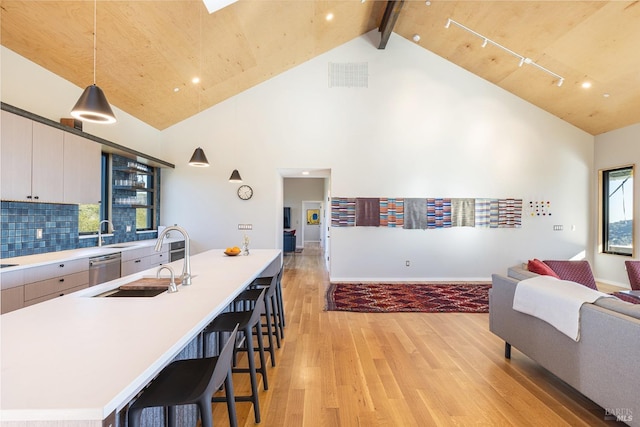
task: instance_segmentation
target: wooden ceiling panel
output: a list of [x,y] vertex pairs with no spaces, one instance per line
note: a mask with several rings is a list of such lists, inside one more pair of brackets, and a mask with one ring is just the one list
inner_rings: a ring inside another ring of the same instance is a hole
[[[98,0],[97,51],[97,82],[104,90],[112,104],[156,128],[163,129],[378,27],[386,7],[387,1],[330,0],[241,0],[213,14],[208,14],[201,0]],[[410,41],[415,33],[421,36],[421,46],[592,134],[598,134],[640,121],[640,56],[635,52],[640,36],[640,5],[633,1],[464,1],[434,0],[429,7],[422,1],[406,1],[393,31]],[[4,46],[81,87],[93,82],[93,0],[1,0],[0,40]],[[557,78],[529,65],[519,66],[519,59],[491,44],[482,48],[482,39],[456,26],[444,28],[449,17],[565,78],[562,88],[557,86]],[[593,87],[587,91],[580,86],[585,79],[592,81]],[[191,78],[198,75],[203,79],[199,85],[191,84]],[[335,15],[331,22],[324,19],[329,11]],[[394,49],[392,42],[385,49]]]

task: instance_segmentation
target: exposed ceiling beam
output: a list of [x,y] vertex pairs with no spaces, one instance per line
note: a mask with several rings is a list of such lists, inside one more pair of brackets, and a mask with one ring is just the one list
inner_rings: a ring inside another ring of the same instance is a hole
[[379,44],[378,49],[385,49],[387,43],[392,32],[400,12],[404,4],[404,0],[390,0],[387,4],[379,29],[379,32],[381,32],[381,39]]

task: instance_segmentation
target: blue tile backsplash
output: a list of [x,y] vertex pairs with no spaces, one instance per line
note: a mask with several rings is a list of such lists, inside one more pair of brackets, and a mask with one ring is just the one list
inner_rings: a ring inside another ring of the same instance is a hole
[[[78,232],[78,205],[25,202],[9,201],[0,201],[0,258],[7,258],[87,247],[93,247],[98,245],[97,236],[86,237],[80,238]],[[113,236],[104,237],[104,245],[156,238],[157,232],[136,232],[136,210],[129,207],[119,207],[114,205],[112,209],[112,219],[114,226]],[[159,191],[155,191],[156,206],[159,206]],[[159,209],[155,209],[156,223],[159,224]],[[120,156],[113,155],[114,163],[122,161]],[[37,229],[42,229],[42,238],[37,238]],[[159,189],[160,174],[158,172],[156,188]],[[127,226],[131,226],[131,231],[126,231]]]
[[[1,213],[0,222],[0,242],[1,258],[6,258],[51,252],[72,249],[97,246],[97,237],[91,237],[80,239],[78,233],[78,205],[38,203],[28,202],[0,201],[0,208]],[[158,233],[153,232],[137,234],[135,230],[135,209],[113,207],[113,214],[114,230],[113,236],[104,237],[104,245],[108,244],[156,238]],[[37,229],[43,229],[42,239],[37,238]],[[126,232],[126,225],[134,224],[131,232]]]

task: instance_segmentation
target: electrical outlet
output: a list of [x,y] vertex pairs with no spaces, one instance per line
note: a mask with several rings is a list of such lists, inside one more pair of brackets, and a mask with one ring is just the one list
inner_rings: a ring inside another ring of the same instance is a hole
[[126,228],[126,232],[131,232],[132,228],[131,225],[127,225]]
[[42,239],[43,237],[43,230],[39,228],[37,229],[36,230],[36,238],[38,239]]
[[408,260],[405,261],[405,266],[408,267],[410,267],[410,261]]

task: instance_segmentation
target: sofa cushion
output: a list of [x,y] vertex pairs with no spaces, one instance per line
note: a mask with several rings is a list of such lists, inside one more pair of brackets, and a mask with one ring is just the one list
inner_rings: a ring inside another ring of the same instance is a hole
[[531,272],[542,275],[548,275],[556,278],[560,278],[557,273],[555,273],[553,269],[543,262],[538,259],[528,260],[528,270]]
[[534,277],[539,275],[528,270],[526,265],[522,264],[520,265],[516,265],[508,268],[507,272],[507,276],[514,279],[519,280],[523,280]]
[[580,261],[558,260],[544,260],[543,262],[551,268],[558,276],[561,280],[567,280],[579,283],[592,289],[597,289],[594,277],[588,261],[584,260]]

